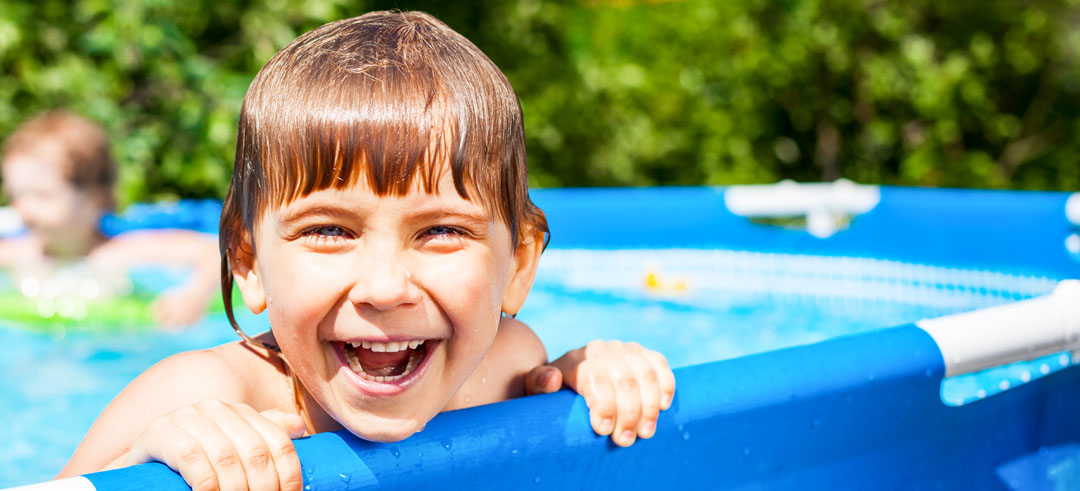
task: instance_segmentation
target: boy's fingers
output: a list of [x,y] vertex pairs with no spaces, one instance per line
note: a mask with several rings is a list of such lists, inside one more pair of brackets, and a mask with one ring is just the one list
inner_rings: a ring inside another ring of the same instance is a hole
[[303,437],[306,432],[306,426],[302,418],[297,414],[276,409],[272,409],[257,413],[285,430],[287,436],[291,439],[295,439]]
[[621,360],[611,359],[613,378],[612,376],[618,414],[616,418],[616,426],[612,438],[615,443],[620,446],[630,446],[636,440],[639,422],[642,414],[642,400],[640,385],[631,367]]
[[674,397],[676,381],[672,370],[668,364],[666,358],[660,353],[653,351],[645,350],[644,357],[651,365],[657,377],[661,398],[660,410],[665,410],[669,409],[672,403]]
[[640,419],[636,426],[636,434],[642,438],[651,438],[655,432],[656,424],[661,408],[661,401],[662,397],[657,374],[652,365],[643,355],[645,350],[635,343],[628,343],[627,347],[629,352],[626,361],[639,385],[641,410]]
[[589,409],[591,426],[596,433],[603,436],[611,435],[614,429],[617,416],[616,398],[613,384],[604,370],[592,370],[592,362],[586,361],[579,365],[580,372],[583,376],[580,386],[575,388],[584,398]]
[[555,368],[559,370],[562,380],[562,384],[567,386],[579,393],[582,393],[578,386],[578,373],[585,360],[585,348],[570,351],[547,365]]
[[[201,447],[204,456],[208,459],[216,477],[216,486],[208,479],[192,481],[185,479],[194,489],[246,489],[247,481],[241,458],[231,441],[203,410],[211,402],[205,401],[195,406],[183,407],[167,416],[175,425],[183,430],[197,441]],[[188,451],[181,459],[196,458]],[[221,404],[219,400],[214,402]]]
[[194,489],[217,488],[217,476],[206,454],[198,440],[176,425],[165,416],[154,421],[143,434],[151,438],[141,438],[131,447],[124,465],[129,466],[155,461],[164,463],[178,472],[185,481]]
[[[257,491],[262,490],[275,491],[279,489],[274,457],[271,448],[263,434],[246,418],[240,414],[241,411],[255,413],[248,406],[240,404],[236,405],[229,405],[216,401],[208,401],[199,404],[199,407],[230,441],[235,449],[243,470],[248,489]],[[285,433],[279,428],[277,433]],[[274,427],[267,422],[266,426]]]
[[557,391],[561,388],[563,382],[562,372],[556,367],[549,365],[543,365],[532,369],[526,376],[525,389],[527,395],[551,393]]
[[[248,407],[238,412],[248,420],[255,429],[260,432],[270,451],[277,474],[277,483],[282,491],[300,491],[303,486],[303,480],[300,463],[293,442],[290,438],[303,436],[303,420],[297,415],[276,410],[267,411],[261,414]],[[298,433],[295,427],[298,423],[301,427]],[[287,429],[289,425],[293,426],[292,430]]]

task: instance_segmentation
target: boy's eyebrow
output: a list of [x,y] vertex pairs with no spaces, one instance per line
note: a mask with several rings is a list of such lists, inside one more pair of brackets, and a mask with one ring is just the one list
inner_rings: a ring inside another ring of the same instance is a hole
[[[478,224],[486,225],[492,222],[490,215],[484,210],[475,211],[457,208],[440,208],[421,209],[408,215],[413,219],[431,221],[437,221],[441,219],[454,218],[461,219]],[[286,226],[311,216],[325,216],[339,218],[345,218],[355,216],[348,210],[338,206],[318,204],[310,204],[293,207],[283,212],[279,219],[279,223]]]
[[326,216],[339,218],[343,218],[351,215],[348,211],[336,206],[330,206],[313,204],[311,205],[302,205],[283,212],[279,219],[279,223],[283,225],[288,225],[309,216]]
[[474,212],[470,210],[439,208],[424,211],[423,209],[411,214],[411,218],[428,221],[437,221],[442,219],[453,218],[461,219],[478,224],[487,225],[492,221],[489,215],[486,211]]

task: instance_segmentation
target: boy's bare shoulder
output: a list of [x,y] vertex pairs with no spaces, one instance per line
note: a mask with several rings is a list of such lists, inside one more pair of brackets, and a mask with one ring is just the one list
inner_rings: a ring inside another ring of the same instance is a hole
[[245,403],[261,411],[269,403],[272,408],[279,397],[266,397],[276,395],[277,387],[288,388],[284,384],[284,375],[275,356],[260,353],[240,342],[232,342],[208,349],[180,353],[169,357],[147,370],[139,379],[147,379],[145,383],[157,386],[160,381],[169,381],[169,392],[180,396],[182,405],[192,404],[207,399],[219,399],[224,401]]
[[547,361],[547,355],[546,350],[542,342],[533,330],[525,324],[515,319],[509,318],[502,318],[499,325],[496,341],[492,349],[503,351],[508,355],[519,361],[522,367],[526,366],[530,369]]
[[65,469],[61,472],[61,476],[70,476],[99,470],[129,450],[130,446],[153,420],[182,408],[210,399],[216,399],[225,402],[246,404],[259,411],[272,408],[280,408],[287,392],[285,378],[274,364],[237,341],[209,349],[181,353],[171,356],[149,368],[124,389],[109,405],[95,422]]

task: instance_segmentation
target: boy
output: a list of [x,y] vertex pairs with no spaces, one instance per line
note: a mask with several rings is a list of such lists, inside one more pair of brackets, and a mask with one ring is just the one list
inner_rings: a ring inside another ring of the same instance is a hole
[[527,297],[547,235],[545,216],[528,198],[522,114],[512,89],[499,70],[471,43],[426,13],[377,12],[324,25],[287,45],[265,65],[250,86],[241,113],[236,162],[221,221],[222,286],[227,300],[235,282],[249,310],[268,313],[271,331],[250,339],[227,312],[244,341],[170,357],[133,381],[101,415],[61,476],[156,460],[166,463],[197,489],[299,489],[303,480],[290,438],[343,428],[368,441],[399,441],[420,430],[437,412],[519,396],[525,391],[522,379],[530,373],[533,391],[550,392],[564,383],[585,395],[596,431],[624,446],[653,435],[659,411],[671,404],[675,380],[663,357],[634,344],[593,342],[543,368],[547,355],[532,331],[512,319]]
[[191,231],[169,230],[127,232],[112,238],[104,236],[99,226],[102,216],[114,209],[115,167],[104,130],[95,123],[65,111],[54,111],[41,114],[24,123],[4,142],[1,168],[4,193],[29,232],[22,237],[0,240],[0,268],[12,268],[17,275],[49,275],[70,263],[85,260],[96,279],[107,285],[112,275],[126,275],[128,268],[142,264],[173,265],[189,268],[193,273],[190,281],[162,294],[151,307],[156,320],[165,327],[189,325],[200,318],[217,287],[218,260],[212,236]]

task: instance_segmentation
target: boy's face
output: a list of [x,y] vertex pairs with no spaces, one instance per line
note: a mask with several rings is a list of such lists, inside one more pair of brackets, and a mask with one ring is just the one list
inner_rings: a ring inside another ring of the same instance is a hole
[[416,432],[444,407],[472,372],[493,342],[502,308],[516,312],[530,287],[540,249],[530,242],[513,251],[508,227],[475,201],[464,200],[456,192],[449,173],[444,173],[434,195],[415,190],[404,196],[376,196],[364,182],[343,190],[321,190],[263,214],[255,228],[255,257],[238,258],[234,274],[248,307],[257,312],[266,307],[276,338],[288,363],[308,392],[334,420],[364,439],[395,442]]
[[17,153],[9,156],[2,164],[4,193],[33,237],[40,241],[47,255],[77,256],[86,254],[92,245],[92,238],[96,237],[103,208],[98,199],[74,186],[64,174],[60,158],[51,154],[50,148],[46,147],[34,152]]

